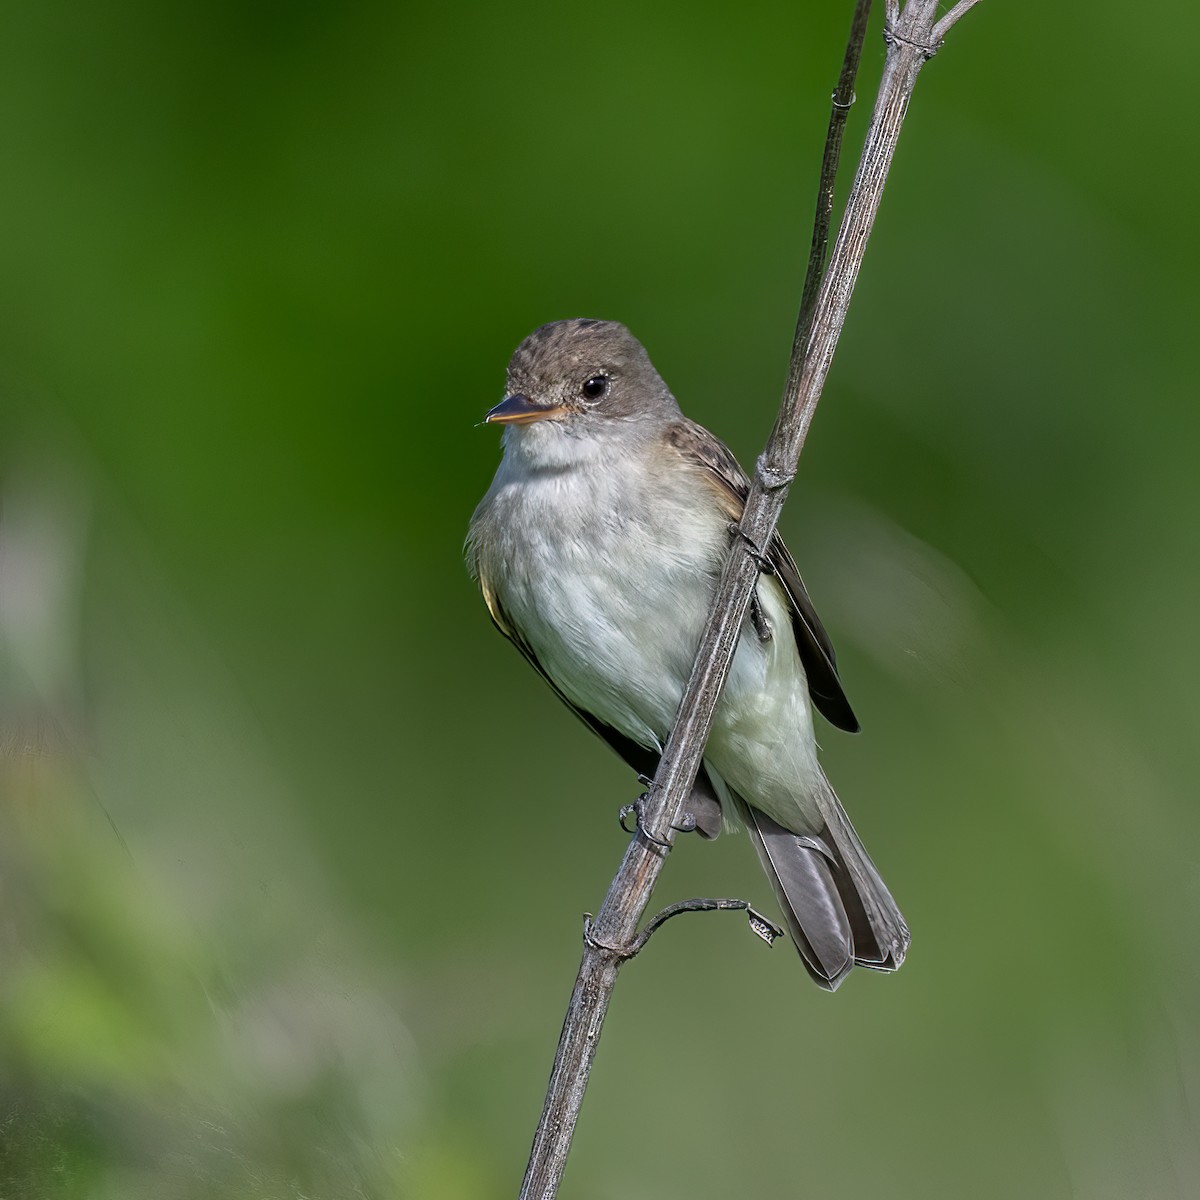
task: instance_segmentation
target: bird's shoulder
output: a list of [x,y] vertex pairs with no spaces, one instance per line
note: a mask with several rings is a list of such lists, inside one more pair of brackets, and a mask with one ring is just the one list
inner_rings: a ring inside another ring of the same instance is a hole
[[697,473],[714,494],[717,500],[732,520],[740,520],[749,487],[749,479],[731,450],[718,438],[700,424],[686,417],[682,417],[664,427],[661,446],[667,453],[674,456],[687,468]]
[[[766,566],[782,584],[792,615],[798,650],[807,675],[810,692],[818,709],[837,727],[853,732],[859,725],[838,677],[834,648],[818,616],[793,558],[779,533],[775,531],[770,540],[765,557]],[[664,429],[663,444],[702,476],[732,522],[740,522],[750,488],[749,478],[727,446],[701,425],[687,418],[681,418]]]

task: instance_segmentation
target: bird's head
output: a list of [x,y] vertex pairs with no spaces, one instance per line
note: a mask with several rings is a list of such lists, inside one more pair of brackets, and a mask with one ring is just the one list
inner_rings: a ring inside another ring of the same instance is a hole
[[521,443],[524,452],[555,459],[567,456],[570,443],[582,441],[599,446],[624,433],[631,422],[662,421],[679,417],[679,407],[639,341],[621,323],[573,318],[541,326],[519,345],[508,365],[506,398],[487,413],[485,422],[505,425],[512,439]]

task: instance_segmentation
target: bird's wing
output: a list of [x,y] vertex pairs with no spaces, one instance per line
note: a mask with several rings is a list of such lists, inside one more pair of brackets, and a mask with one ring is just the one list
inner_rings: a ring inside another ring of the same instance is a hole
[[[766,556],[769,567],[779,578],[791,604],[795,637],[813,701],[818,710],[835,726],[850,732],[858,732],[860,725],[845,694],[838,674],[833,646],[817,614],[794,561],[777,531],[772,537]],[[697,423],[684,418],[671,426],[667,434],[668,443],[686,460],[703,470],[706,478],[718,485],[716,492],[732,522],[740,522],[749,490],[749,479],[732,453],[721,441]]]
[[507,617],[495,593],[489,586],[485,575],[480,570],[478,577],[480,588],[494,625],[522,654],[529,663],[548,684],[563,703],[590,729],[601,738],[640,776],[651,780],[657,770],[660,756],[656,751],[643,747],[574,703],[565,695],[539,661],[534,652],[514,624]]

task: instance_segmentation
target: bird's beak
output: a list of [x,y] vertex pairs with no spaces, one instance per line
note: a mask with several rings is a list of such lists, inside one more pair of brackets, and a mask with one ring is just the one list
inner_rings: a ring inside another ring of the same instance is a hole
[[564,412],[564,406],[557,404],[546,405],[538,404],[522,394],[515,394],[508,397],[489,411],[484,418],[485,423],[526,424],[554,417]]

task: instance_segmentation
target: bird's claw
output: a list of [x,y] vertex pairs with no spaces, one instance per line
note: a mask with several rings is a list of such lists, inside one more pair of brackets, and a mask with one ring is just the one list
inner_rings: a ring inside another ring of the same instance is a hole
[[[671,844],[649,831],[644,822],[645,805],[649,794],[645,791],[635,802],[622,806],[619,812],[619,823],[624,831],[631,835],[639,833],[651,843],[670,850]],[[694,814],[685,811],[681,816],[680,823],[671,827],[674,831],[680,833],[689,833],[697,831],[698,825]],[[627,824],[627,819],[631,814],[636,816],[635,826],[631,829]]]

